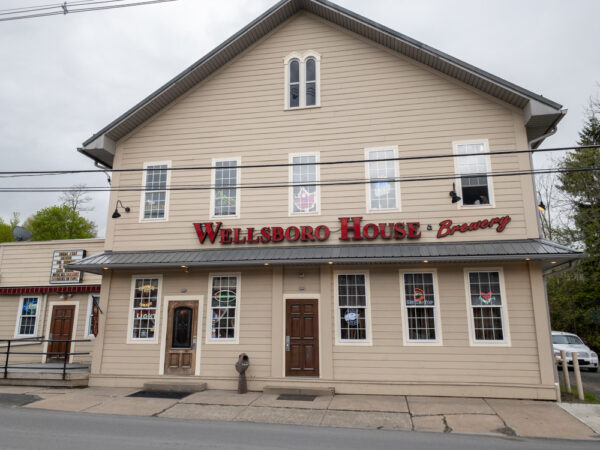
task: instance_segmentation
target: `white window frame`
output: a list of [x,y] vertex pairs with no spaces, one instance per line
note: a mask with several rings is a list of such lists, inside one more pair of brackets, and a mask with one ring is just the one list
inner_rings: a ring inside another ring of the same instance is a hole
[[143,186],[140,197],[140,209],[139,222],[167,222],[169,215],[170,192],[169,188],[171,184],[171,171],[167,169],[167,174],[165,196],[165,210],[164,217],[160,218],[144,218],[145,208],[145,194],[148,192],[161,192],[159,191],[145,191],[147,170],[148,166],[165,165],[170,169],[172,162],[170,161],[156,161],[144,162],[143,166],[141,186]]
[[[155,344],[159,343],[160,323],[161,308],[163,303],[162,298],[162,284],[163,278],[162,274],[137,274],[131,276],[130,299],[128,311],[127,344]],[[154,338],[132,338],[133,324],[133,310],[135,290],[135,281],[138,279],[149,279],[152,278],[158,278],[157,304],[156,308],[155,327]]]
[[[208,280],[207,315],[206,313],[206,329],[205,344],[239,344],[241,300],[241,272],[215,272],[213,273],[209,273]],[[235,319],[234,338],[212,338],[212,293],[213,279],[219,277],[236,277],[236,300]]]
[[[241,206],[241,191],[240,187],[241,181],[241,167],[242,157],[233,157],[229,158],[212,158],[211,181],[210,212],[210,218],[213,219],[217,218],[222,219],[233,219],[240,218]],[[236,172],[236,215],[215,215],[215,203],[216,195],[215,197],[216,190],[215,186],[216,180],[216,162],[228,162],[233,161],[237,162]]]
[[[400,297],[402,304],[401,312],[403,328],[403,346],[439,346],[443,345],[442,330],[440,310],[440,294],[436,269],[431,269],[421,270],[417,269],[402,269],[399,271],[400,279]],[[410,339],[409,335],[408,316],[408,307],[406,303],[405,283],[404,274],[431,274],[433,279],[434,297],[434,320],[436,340]]]
[[95,339],[96,336],[91,333],[90,332],[91,321],[92,317],[93,305],[93,299],[94,297],[98,297],[98,303],[100,298],[100,294],[90,294],[88,298],[87,314],[86,318],[86,322],[85,326],[84,335],[86,339]]
[[[333,306],[335,310],[335,345],[344,346],[372,346],[372,334],[371,305],[370,282],[370,275],[369,270],[362,270],[360,271],[334,271],[333,274],[334,294],[333,299]],[[353,340],[341,339],[340,320],[341,322],[338,293],[339,289],[338,280],[339,275],[365,275],[365,283],[366,305],[365,311],[366,315],[365,322],[367,328],[366,339],[362,340]]]
[[[288,191],[289,205],[288,216],[317,216],[321,214],[321,190],[319,185],[320,181],[320,165],[318,164],[320,161],[320,152],[308,152],[306,153],[289,153],[289,160],[290,165],[289,170],[289,174],[290,186]],[[315,191],[317,206],[316,211],[310,212],[294,212],[294,190],[292,184],[294,183],[293,176],[293,158],[298,157],[306,157],[309,156],[315,156],[316,184],[316,191]]]
[[[464,281],[468,323],[470,346],[487,346],[510,347],[511,341],[507,303],[506,291],[504,277],[503,268],[499,267],[472,267],[470,268],[464,268]],[[471,303],[469,272],[499,272],[500,290],[502,301],[501,309],[502,321],[503,340],[479,340],[475,339],[475,333],[473,319],[473,307]]]
[[[20,296],[18,307],[16,325],[14,334],[14,338],[28,338],[37,337],[39,328],[40,316],[40,311],[42,307],[42,295],[29,295],[25,294]],[[35,319],[35,323],[34,330],[32,334],[22,334],[20,333],[22,313],[23,306],[25,297],[31,299],[36,297],[37,301]]]
[[[302,53],[298,52],[292,52],[284,58],[284,69],[285,73],[284,80],[284,110],[296,110],[301,109],[316,108],[321,106],[320,96],[321,90],[320,65],[321,55],[314,50],[309,50]],[[290,64],[292,60],[299,60],[299,98],[300,96],[299,106],[290,108],[289,104]],[[306,59],[313,58],[315,62],[316,96],[315,101],[315,105],[306,106]]]
[[[400,182],[395,182],[396,206],[395,208],[371,208],[371,185],[374,183],[365,183],[367,204],[366,205],[366,209],[367,213],[378,213],[397,212],[401,212]],[[365,167],[365,179],[370,181],[369,164],[370,166],[370,153],[378,151],[393,151],[394,158],[398,158],[398,146],[385,146],[383,147],[375,147],[365,148],[364,151]],[[399,178],[399,163],[397,159],[396,161],[390,161],[394,163],[395,173],[395,178]]]
[[[459,159],[464,158],[465,157],[454,157],[454,167],[456,176],[455,181],[456,192],[462,199],[456,204],[459,209],[465,208],[466,209],[484,209],[495,208],[495,200],[493,184],[493,177],[488,175],[487,177],[489,200],[489,204],[471,205],[466,205],[463,203],[462,186],[462,176],[459,169]],[[492,169],[489,142],[488,139],[475,139],[471,140],[452,141],[453,154],[458,155],[458,145],[483,144],[485,151],[485,157],[487,169],[487,173],[491,173]]]

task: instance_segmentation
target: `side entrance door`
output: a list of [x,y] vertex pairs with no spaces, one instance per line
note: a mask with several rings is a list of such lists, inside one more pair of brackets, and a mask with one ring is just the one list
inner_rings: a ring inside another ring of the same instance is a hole
[[318,329],[318,300],[314,299],[287,299],[286,304],[286,335],[285,340],[286,368],[285,372],[287,376],[319,376],[319,352]]
[[62,341],[68,341],[72,339],[72,335],[75,310],[75,305],[54,305],[52,314],[49,339],[56,342],[49,342],[47,359],[64,361],[65,350],[68,353],[71,347],[69,342],[59,342]]
[[194,375],[195,369],[195,358],[197,341],[198,301],[170,301],[168,309],[168,322],[166,338],[165,363],[165,374],[188,375]]

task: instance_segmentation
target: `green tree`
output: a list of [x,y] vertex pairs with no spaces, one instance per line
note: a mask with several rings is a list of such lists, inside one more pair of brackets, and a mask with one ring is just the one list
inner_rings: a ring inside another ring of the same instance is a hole
[[[565,193],[571,201],[572,215],[572,225],[569,235],[573,243],[580,243],[588,257],[577,264],[572,271],[548,278],[548,290],[552,324],[554,329],[575,332],[597,350],[600,349],[600,171],[575,171],[563,173],[559,176],[559,189]],[[560,165],[564,169],[578,169],[591,167],[600,168],[600,104],[592,102],[585,125],[579,135],[578,146],[599,146],[568,153]]]
[[92,238],[96,236],[96,225],[82,216],[68,205],[46,207],[38,211],[32,216],[27,219],[24,225],[32,234],[31,241],[39,241],[61,239],[69,239]]
[[10,242],[14,241],[12,230],[14,227],[18,225],[19,221],[19,213],[14,212],[11,220],[7,223],[0,217],[0,242]]

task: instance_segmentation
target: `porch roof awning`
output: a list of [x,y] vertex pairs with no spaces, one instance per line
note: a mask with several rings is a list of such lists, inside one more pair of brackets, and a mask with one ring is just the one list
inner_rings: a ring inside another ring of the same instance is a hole
[[581,252],[543,239],[527,239],[525,240],[504,240],[485,242],[374,244],[318,245],[234,247],[216,249],[104,252],[67,265],[69,269],[100,274],[106,269],[118,270],[137,269],[159,269],[178,268],[182,266],[193,267],[213,267],[273,264],[321,264],[331,262],[337,264],[378,263],[417,263],[426,260],[430,262],[509,261],[529,259],[542,261],[544,270],[586,256]]

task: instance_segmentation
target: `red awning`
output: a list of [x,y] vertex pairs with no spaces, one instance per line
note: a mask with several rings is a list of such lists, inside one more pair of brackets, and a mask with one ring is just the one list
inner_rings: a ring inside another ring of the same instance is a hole
[[61,293],[81,293],[100,292],[101,285],[62,285],[60,286],[37,286],[15,287],[0,287],[0,295],[9,295],[32,294]]

